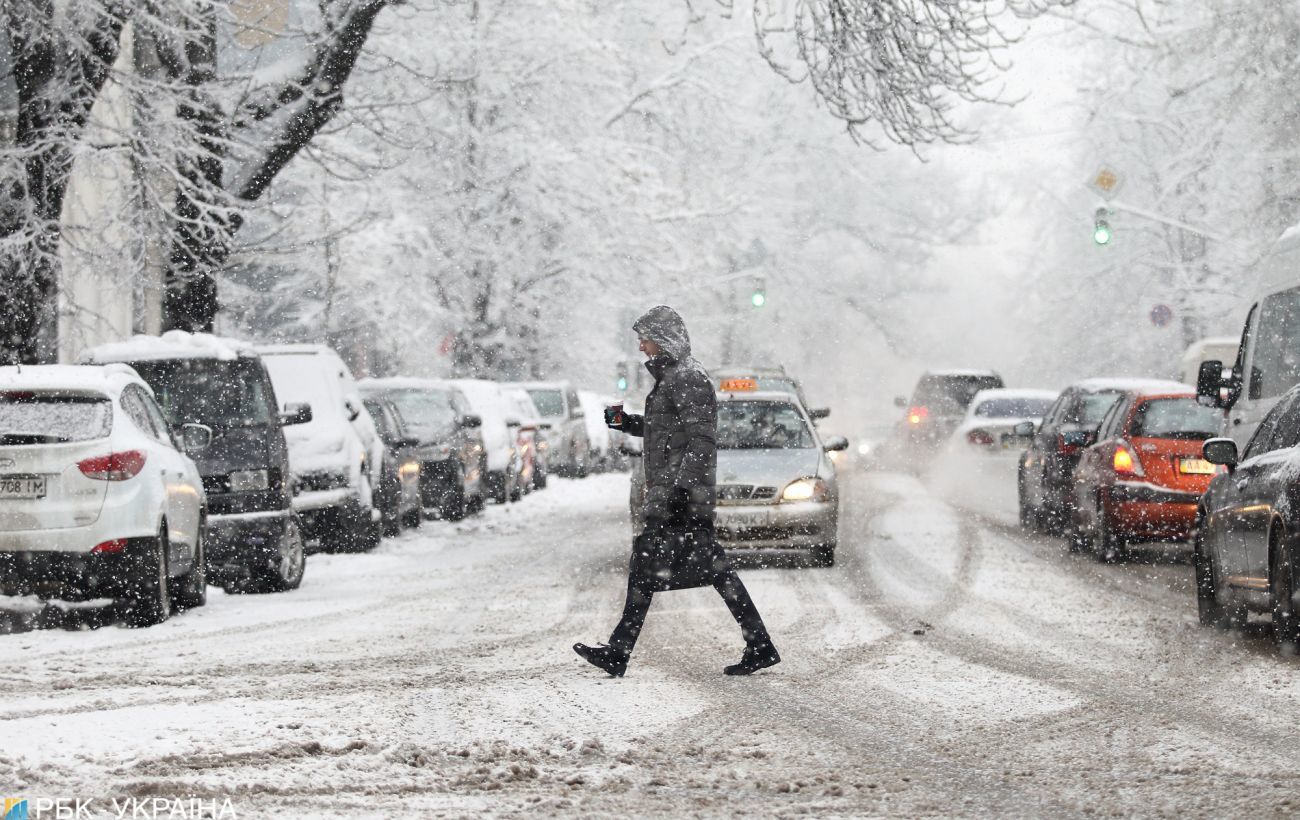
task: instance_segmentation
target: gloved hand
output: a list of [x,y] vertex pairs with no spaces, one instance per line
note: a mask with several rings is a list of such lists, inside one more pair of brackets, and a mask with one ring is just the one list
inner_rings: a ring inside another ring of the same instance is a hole
[[670,518],[675,522],[683,522],[687,519],[690,500],[690,494],[686,488],[674,486],[671,490],[668,498],[667,507]]

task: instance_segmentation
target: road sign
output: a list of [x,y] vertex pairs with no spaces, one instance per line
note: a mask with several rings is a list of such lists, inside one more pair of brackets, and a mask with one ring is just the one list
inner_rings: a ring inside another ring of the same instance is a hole
[[1151,322],[1157,327],[1165,327],[1173,320],[1173,311],[1171,307],[1165,304],[1157,304],[1150,309],[1149,316]]
[[1088,181],[1087,186],[1104,198],[1108,199],[1115,194],[1122,184],[1122,180],[1118,172],[1104,166]]

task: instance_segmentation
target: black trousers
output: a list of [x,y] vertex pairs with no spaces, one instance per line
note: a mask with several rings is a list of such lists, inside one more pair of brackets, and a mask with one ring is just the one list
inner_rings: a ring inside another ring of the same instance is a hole
[[[761,647],[770,644],[770,637],[759,613],[741,580],[734,570],[728,570],[715,581],[714,586],[740,627],[747,646]],[[612,633],[608,643],[610,647],[626,655],[630,655],[640,633],[647,613],[652,602],[653,593],[641,590],[630,577],[625,605],[621,619]]]

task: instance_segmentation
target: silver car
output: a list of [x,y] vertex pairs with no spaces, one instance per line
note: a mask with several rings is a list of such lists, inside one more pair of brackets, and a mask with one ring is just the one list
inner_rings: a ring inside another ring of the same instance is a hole
[[[833,566],[837,539],[838,495],[835,468],[827,453],[847,449],[848,441],[839,435],[822,441],[803,406],[789,392],[726,392],[718,394],[716,527],[720,543],[730,551],[791,550],[808,551],[816,564]],[[639,516],[644,496],[644,479],[640,459],[634,461],[630,499],[634,526],[638,532],[642,525]]]
[[848,441],[839,435],[822,440],[802,404],[786,392],[737,392],[718,394],[717,451],[717,495],[716,526],[719,539],[728,550],[798,549],[808,551],[817,564],[832,566],[837,542],[838,495],[835,468],[827,452],[846,450]]

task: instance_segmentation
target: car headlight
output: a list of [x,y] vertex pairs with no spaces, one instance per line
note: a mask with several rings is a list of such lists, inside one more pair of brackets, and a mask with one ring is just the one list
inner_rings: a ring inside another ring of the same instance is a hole
[[829,494],[829,486],[823,481],[816,478],[803,478],[790,483],[784,490],[781,496],[781,501],[825,501]]
[[860,442],[857,448],[857,451],[860,456],[866,456],[870,454],[871,450],[871,444],[868,442]]
[[265,490],[269,488],[269,475],[267,469],[234,471],[229,474],[228,479],[231,492],[244,492]]

